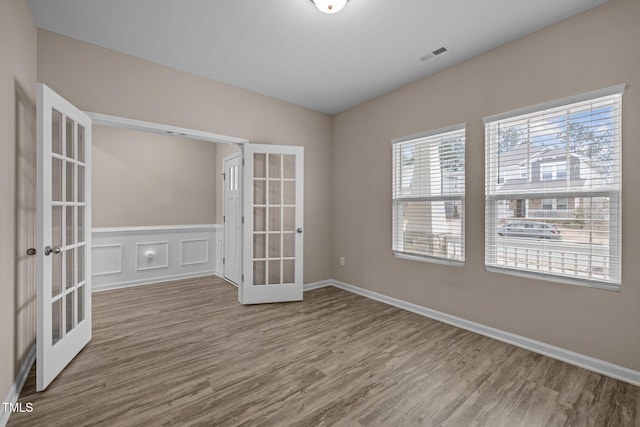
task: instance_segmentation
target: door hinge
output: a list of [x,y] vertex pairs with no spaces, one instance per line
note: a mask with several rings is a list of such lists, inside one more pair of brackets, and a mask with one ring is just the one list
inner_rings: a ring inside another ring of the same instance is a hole
[[245,219],[243,215],[242,217],[242,224],[246,223],[245,222]]
[[223,215],[223,223],[226,222],[226,216]]
[[226,261],[226,258],[223,257],[223,263],[222,261],[223,265],[225,265]]
[[243,157],[242,162],[243,167],[245,164],[245,160]]
[[223,179],[224,180],[226,180],[226,173],[222,173]]
[[244,282],[244,274],[242,274],[241,277],[242,282]]

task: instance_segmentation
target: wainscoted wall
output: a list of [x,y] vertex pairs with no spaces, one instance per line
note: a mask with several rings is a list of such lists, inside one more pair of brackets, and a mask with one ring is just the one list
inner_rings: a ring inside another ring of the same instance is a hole
[[191,277],[214,274],[223,276],[223,225],[189,225],[185,226],[122,227],[112,228],[93,228],[92,233],[92,268],[93,290],[97,291]]

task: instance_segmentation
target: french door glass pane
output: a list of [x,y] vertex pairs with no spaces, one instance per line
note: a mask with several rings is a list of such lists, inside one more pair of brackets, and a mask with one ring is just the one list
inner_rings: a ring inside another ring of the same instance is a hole
[[268,260],[268,268],[269,284],[281,284],[281,273],[280,268],[281,260]]
[[269,224],[269,231],[281,231],[281,207],[269,207],[268,213],[270,218],[268,220]]
[[[52,206],[52,229],[51,247],[63,247],[63,228],[62,219],[63,207],[59,206]],[[55,296],[59,294],[62,288],[62,256],[59,254],[52,254],[52,296]]]
[[62,302],[64,298],[61,298],[52,303],[52,345],[55,345],[61,339],[62,335]]
[[70,332],[73,328],[74,305],[74,292],[72,291],[65,296],[66,304],[65,302],[66,310],[66,315],[65,319],[66,327],[66,333]]
[[266,181],[262,180],[258,180],[254,181],[254,204],[257,205],[262,205],[266,204],[265,191],[265,189]]
[[259,259],[266,258],[266,253],[265,246],[266,248],[265,234],[254,234],[253,238],[253,242],[254,258]]
[[295,233],[283,233],[283,257],[288,258],[293,258],[295,255]]
[[84,233],[84,220],[85,208],[82,206],[78,206],[77,209],[77,242],[80,243],[84,242],[85,238]]
[[266,231],[265,228],[265,213],[266,211],[264,207],[254,207],[254,231]]
[[84,127],[78,124],[77,129],[77,160],[80,162],[85,162],[85,149],[84,145],[85,141],[84,136]]
[[295,170],[295,156],[293,155],[283,155],[283,177],[286,179],[294,179],[296,171]]
[[268,165],[269,171],[269,178],[281,178],[281,170],[282,154],[269,154],[269,161]]
[[66,290],[74,286],[74,249],[69,249],[63,252],[66,262],[66,279],[65,277],[66,283]]
[[58,295],[62,290],[62,274],[63,270],[62,255],[58,254],[59,255],[52,255],[52,297]]
[[266,178],[266,165],[265,156],[267,155],[260,153],[255,153],[254,156],[254,177],[257,178]]
[[283,260],[283,283],[293,283],[295,280],[295,260]]
[[87,288],[83,285],[83,286],[79,287],[77,291],[77,322],[78,324],[82,322],[84,320],[85,316],[85,306],[84,302],[85,298],[85,288]]
[[253,260],[253,271],[254,285],[265,285],[266,263],[265,261],[257,261]]
[[56,158],[52,158],[52,175],[51,179],[52,189],[52,201],[62,201],[62,178],[63,160]]
[[288,231],[290,232],[295,231],[295,207],[283,207],[283,231]]
[[54,109],[52,109],[52,152],[62,155],[62,114]]
[[74,200],[74,164],[65,160],[66,174],[66,196],[65,200],[69,202],[73,202]]
[[283,184],[283,204],[286,205],[295,205],[295,181],[284,181]]
[[66,147],[65,156],[72,159],[75,157],[74,142],[74,121],[67,117],[66,120]]
[[77,248],[77,279],[76,283],[78,284],[82,283],[85,279],[85,246],[83,245]]
[[270,233],[268,236],[268,258],[275,258],[279,259],[281,256],[281,233]]
[[282,205],[282,187],[281,180],[269,180],[269,194],[268,205]]
[[77,197],[77,201],[81,203],[85,201],[85,170],[84,166],[82,166],[78,165],[77,170],[78,187],[77,189],[78,193]]
[[68,206],[65,208],[66,212],[66,225],[65,230],[66,240],[65,245],[68,246],[74,244],[74,206]]

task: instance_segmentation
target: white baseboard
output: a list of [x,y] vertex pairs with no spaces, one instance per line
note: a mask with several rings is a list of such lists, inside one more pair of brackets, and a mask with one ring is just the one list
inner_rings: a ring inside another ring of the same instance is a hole
[[[36,348],[35,344],[30,348],[29,352],[22,365],[14,382],[11,386],[6,396],[2,402],[14,404],[17,403],[20,394],[30,371],[35,361],[36,355]],[[5,427],[11,414],[9,411],[5,411],[4,404],[0,410],[0,427]]]
[[315,282],[303,285],[303,291],[311,291],[309,290],[317,289],[334,285],[334,281],[329,280],[325,280],[323,281]]
[[148,285],[156,284],[171,281],[215,275],[221,277],[223,276],[214,270],[206,271],[196,273],[192,273],[163,276],[157,276],[152,279],[143,279],[124,282],[111,283],[99,285],[93,285],[92,292],[99,292],[117,289]]
[[494,328],[398,299],[335,280],[312,283],[304,287],[305,291],[327,286],[332,286],[381,302],[460,328],[535,352],[585,369],[636,385],[640,386],[640,372],[618,365],[578,353],[559,347]]

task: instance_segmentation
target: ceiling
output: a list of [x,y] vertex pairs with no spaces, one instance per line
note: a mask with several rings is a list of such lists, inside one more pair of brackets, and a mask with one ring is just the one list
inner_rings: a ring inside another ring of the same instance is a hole
[[[330,114],[334,114],[463,61],[469,58],[603,3],[608,0],[350,0],[340,14],[328,15],[317,10],[310,0],[29,0],[29,5],[38,27],[185,71]],[[419,58],[443,46],[449,51],[423,62]]]

